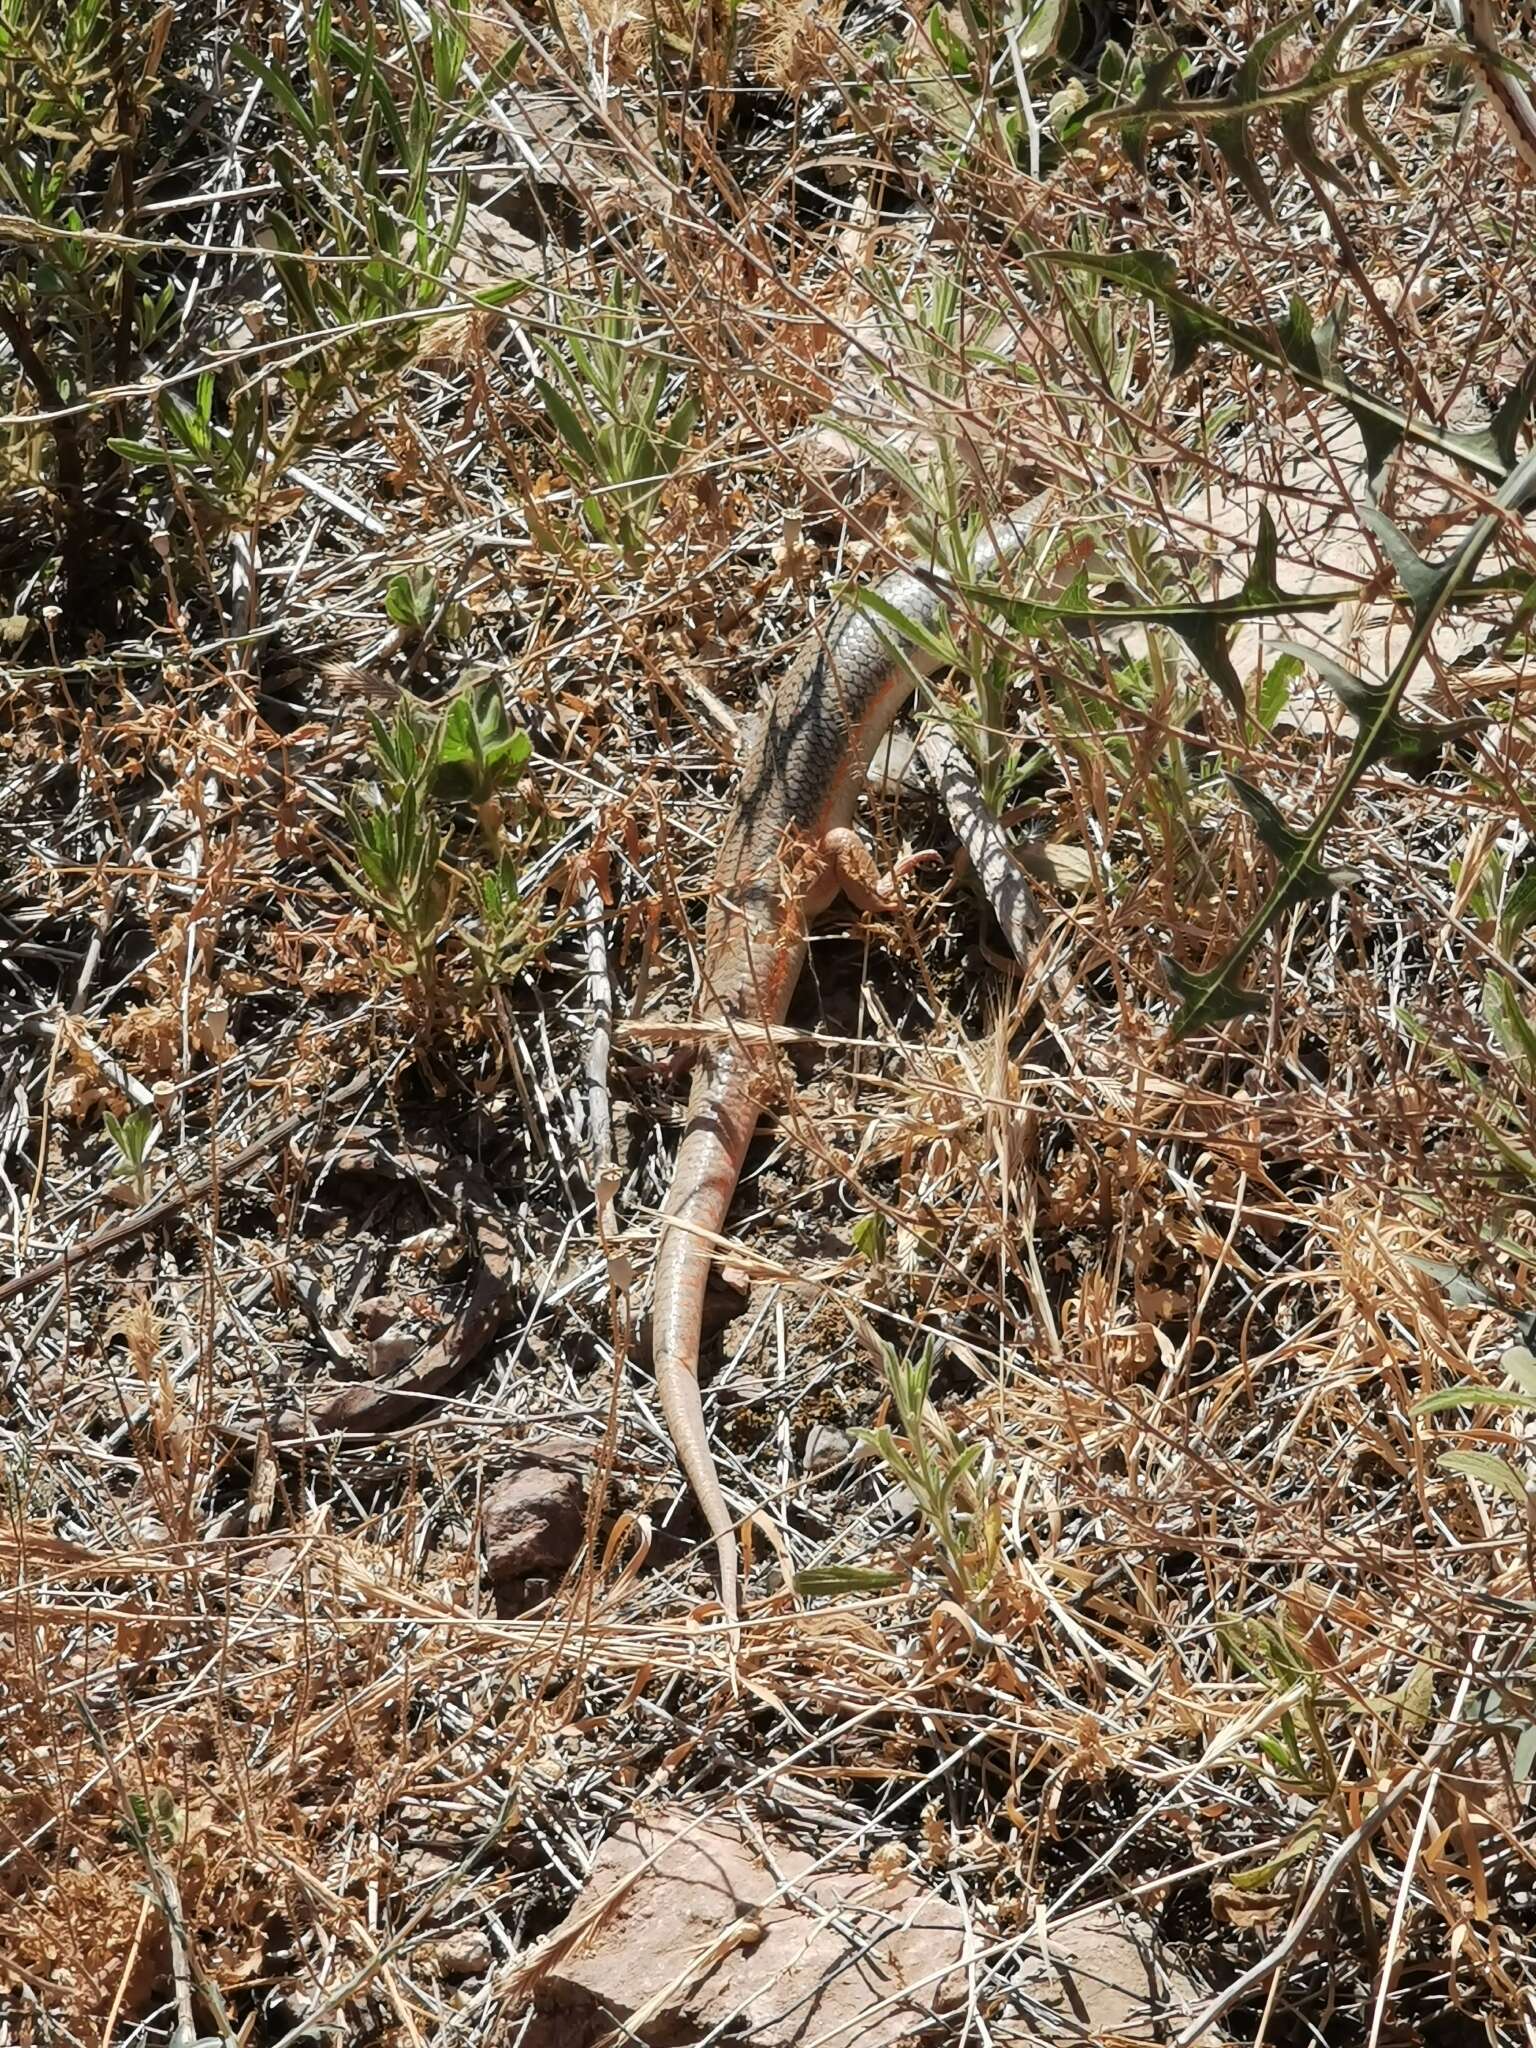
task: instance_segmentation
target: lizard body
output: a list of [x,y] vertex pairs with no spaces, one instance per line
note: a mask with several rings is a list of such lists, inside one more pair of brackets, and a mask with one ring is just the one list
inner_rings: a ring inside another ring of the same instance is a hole
[[[918,647],[902,647],[886,623],[850,602],[778,684],[750,750],[714,875],[696,1014],[702,1021],[770,1027],[782,1024],[805,959],[810,922],[844,889],[867,907],[889,904],[870,856],[851,830],[856,801],[872,756],[921,676],[935,665]],[[737,1554],[732,1525],[705,1430],[697,1376],[703,1304],[710,1262],[762,1111],[773,1094],[773,1047],[759,1031],[749,1041],[726,1033],[705,1047],[692,1079],[685,1130],[663,1212],[655,1270],[653,1332],[658,1395],[673,1446],[714,1538],[726,1619],[737,1620]],[[875,586],[885,603],[930,632],[942,621],[954,596],[943,580],[898,570]],[[973,557],[972,572],[981,578],[1023,546],[1034,518],[1027,513],[999,522]]]

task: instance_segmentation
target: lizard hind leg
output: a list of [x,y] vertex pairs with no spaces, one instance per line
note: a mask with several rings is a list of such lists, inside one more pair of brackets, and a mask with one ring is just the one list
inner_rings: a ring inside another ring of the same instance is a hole
[[835,827],[825,833],[821,842],[826,860],[826,901],[831,902],[840,890],[858,910],[874,915],[887,914],[898,904],[900,878],[914,869],[942,858],[933,851],[922,851],[909,855],[883,874],[867,841],[853,827]]

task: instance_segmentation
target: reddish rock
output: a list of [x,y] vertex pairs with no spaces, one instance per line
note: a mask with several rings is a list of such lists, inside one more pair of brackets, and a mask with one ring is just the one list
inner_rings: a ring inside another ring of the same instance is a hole
[[519,1447],[516,1469],[497,1478],[484,1493],[481,1519],[487,1578],[493,1587],[533,1576],[559,1578],[573,1560],[584,1538],[586,1491],[583,1473],[592,1469],[591,1453],[566,1444]]
[[756,2048],[795,2048],[822,2040],[852,2048],[899,2048],[919,2037],[963,1996],[964,1922],[958,1910],[901,1872],[885,1878],[855,1867],[818,1868],[818,1858],[764,1829],[770,1862],[733,1824],[671,1808],[623,1823],[599,1850],[587,1883],[564,1927],[551,1935],[537,1994],[539,2048],[587,2048],[617,2028],[659,2045],[711,2034]]

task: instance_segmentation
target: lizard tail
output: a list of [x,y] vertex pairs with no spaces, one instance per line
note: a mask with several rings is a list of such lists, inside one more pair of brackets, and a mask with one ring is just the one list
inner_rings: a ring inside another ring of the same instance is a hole
[[760,1105],[744,1086],[713,1093],[696,1087],[663,1218],[657,1256],[653,1340],[658,1397],[678,1458],[714,1538],[725,1617],[734,1626],[738,1617],[738,1561],[734,1525],[723,1494],[705,1426],[698,1383],[698,1359],[705,1292],[711,1260],[760,1114]]

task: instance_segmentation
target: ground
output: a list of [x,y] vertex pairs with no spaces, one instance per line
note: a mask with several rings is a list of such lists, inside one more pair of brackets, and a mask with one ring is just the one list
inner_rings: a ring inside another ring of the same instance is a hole
[[[0,2044],[574,2042],[636,2015],[575,2016],[570,1941],[589,1873],[664,1821],[793,1844],[829,1883],[902,1882],[969,1932],[949,2039],[1068,2039],[1039,1986],[1051,1952],[1134,1933],[1157,1956],[1166,2039],[1443,2043],[1527,2039],[1536,1935],[1529,1417],[1535,1404],[1530,648],[1531,151],[1519,70],[1416,5],[1290,19],[1268,4],[932,9],[704,5],[75,7],[0,5],[6,244],[0,251],[0,1005],[5,1604],[0,1621]],[[834,911],[818,930],[709,1306],[705,1415],[749,1561],[741,1641],[721,1625],[710,1547],[656,1408],[645,1324],[713,862],[749,721],[808,638],[897,560],[963,565],[983,514],[1035,501],[1039,522],[1002,591],[966,590],[921,717],[950,731],[1032,882],[1038,929],[1003,928],[927,776],[877,776],[860,818],[889,862],[922,851],[889,915]],[[665,1982],[635,2025],[655,2041],[693,2036]]]

